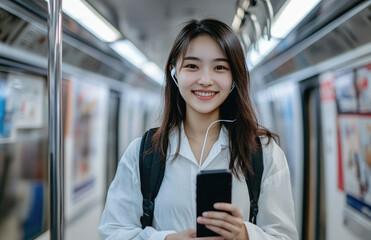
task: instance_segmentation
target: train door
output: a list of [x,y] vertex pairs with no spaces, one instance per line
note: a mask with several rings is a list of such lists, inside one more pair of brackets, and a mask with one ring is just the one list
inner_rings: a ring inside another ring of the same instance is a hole
[[120,93],[113,90],[111,90],[109,95],[108,124],[107,147],[107,164],[106,191],[108,190],[109,186],[113,179],[115,175],[119,159],[118,152],[118,145],[119,123],[120,97]]
[[321,148],[321,139],[320,108],[319,87],[318,78],[314,77],[301,83],[301,87],[303,108],[304,152],[304,163],[303,206],[304,204],[303,213],[302,240],[317,240],[325,239],[325,205],[323,165],[323,160]]

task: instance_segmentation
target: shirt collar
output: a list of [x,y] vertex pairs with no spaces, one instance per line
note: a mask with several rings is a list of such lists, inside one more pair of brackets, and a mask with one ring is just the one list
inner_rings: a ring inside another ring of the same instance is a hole
[[[195,161],[193,154],[190,148],[189,142],[184,130],[184,125],[182,121],[181,125],[180,132],[181,145],[179,149],[179,154],[185,157]],[[176,154],[176,153],[178,146],[178,128],[174,128],[169,135],[169,141],[168,156],[170,157]],[[215,143],[215,145],[220,145],[221,148],[228,146],[229,142],[228,133],[228,131],[224,125],[222,125],[222,127],[220,131],[218,139]]]

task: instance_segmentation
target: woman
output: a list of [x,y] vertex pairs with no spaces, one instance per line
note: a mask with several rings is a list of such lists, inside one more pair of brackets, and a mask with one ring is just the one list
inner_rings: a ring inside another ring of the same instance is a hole
[[[221,236],[202,239],[298,239],[295,223],[289,171],[284,154],[273,139],[274,135],[266,129],[259,126],[249,96],[249,82],[243,50],[237,37],[227,25],[214,19],[205,19],[200,21],[195,20],[188,22],[178,35],[170,52],[166,67],[165,103],[163,120],[153,139],[153,146],[160,154],[166,165],[164,178],[155,201],[153,227],[141,228],[140,218],[142,214],[142,198],[139,171],[139,157],[140,139],[134,140],[129,146],[119,164],[116,176],[110,187],[105,208],[99,229],[101,236],[106,239],[195,239],[196,233],[195,228],[197,221]],[[232,191],[232,204],[220,203],[214,208],[232,213],[210,211],[196,219],[196,207],[195,200],[196,176],[199,170],[230,169],[233,174]],[[249,195],[245,179],[246,174],[250,169],[250,156],[258,147],[255,139],[258,135],[262,143],[264,170],[262,178],[257,225],[248,222],[250,209]]]

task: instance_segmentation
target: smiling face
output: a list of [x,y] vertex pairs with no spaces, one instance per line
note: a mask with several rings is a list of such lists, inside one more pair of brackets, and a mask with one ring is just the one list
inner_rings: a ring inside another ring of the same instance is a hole
[[220,106],[228,96],[232,85],[232,75],[227,57],[226,56],[216,41],[207,35],[200,35],[193,39],[190,43],[185,54],[178,58],[176,64],[176,70],[180,93],[186,103],[186,116],[193,114],[209,115],[219,119],[219,108]]

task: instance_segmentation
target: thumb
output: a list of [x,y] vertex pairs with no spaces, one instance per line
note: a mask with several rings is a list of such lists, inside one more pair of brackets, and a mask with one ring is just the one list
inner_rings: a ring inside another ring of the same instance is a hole
[[196,237],[196,229],[190,229],[189,233],[189,237],[194,238]]

